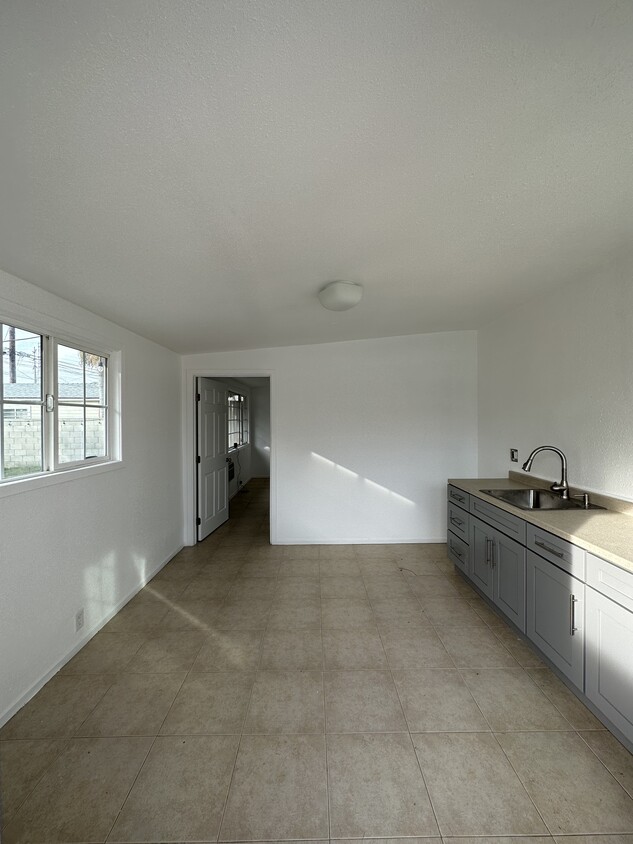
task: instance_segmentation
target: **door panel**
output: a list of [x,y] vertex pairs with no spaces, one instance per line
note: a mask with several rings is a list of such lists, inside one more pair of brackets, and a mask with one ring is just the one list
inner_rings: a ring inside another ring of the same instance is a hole
[[470,576],[473,581],[488,597],[492,597],[492,568],[490,564],[490,547],[493,530],[477,519],[471,518],[471,539],[470,548],[471,552],[470,569]]
[[197,534],[199,542],[228,519],[227,445],[228,389],[222,384],[207,378],[199,378],[197,386],[197,412],[198,484],[198,519]]
[[525,565],[526,550],[520,544],[495,531],[494,546],[494,586],[493,601],[510,619],[521,631],[525,632]]

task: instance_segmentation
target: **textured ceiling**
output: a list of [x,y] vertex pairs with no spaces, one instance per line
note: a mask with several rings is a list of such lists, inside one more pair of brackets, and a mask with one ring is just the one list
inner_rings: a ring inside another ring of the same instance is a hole
[[[149,0],[4,0],[0,6],[0,267],[180,352],[272,346],[478,327],[508,307],[616,261],[630,261],[633,214],[633,4],[608,0]],[[363,283],[366,295],[358,308],[341,314],[322,310],[314,294],[328,281],[338,278]]]

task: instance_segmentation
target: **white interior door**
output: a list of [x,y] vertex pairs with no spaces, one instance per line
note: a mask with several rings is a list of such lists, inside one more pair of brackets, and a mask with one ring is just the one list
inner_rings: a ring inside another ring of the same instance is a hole
[[207,378],[197,378],[197,502],[198,506],[197,529],[197,540],[201,541],[228,519],[228,483],[227,448],[228,388],[221,383]]

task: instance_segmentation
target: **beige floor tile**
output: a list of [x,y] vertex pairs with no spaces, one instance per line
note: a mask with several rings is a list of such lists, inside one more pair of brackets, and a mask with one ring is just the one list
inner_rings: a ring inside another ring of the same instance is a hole
[[332,838],[373,838],[407,836],[430,836],[439,834],[426,789],[419,770],[408,733],[386,734],[331,735],[327,736],[331,831]]
[[134,634],[112,633],[100,632],[87,642],[83,647],[61,670],[60,675],[91,674],[114,674],[126,669],[135,655],[148,637]]
[[544,693],[573,727],[578,730],[605,730],[604,726],[590,711],[562,682],[548,667],[534,668],[529,667],[525,670]]
[[420,764],[438,820],[442,836],[526,835],[543,834],[548,831],[524,788],[492,734],[488,733],[415,733],[413,739]]
[[501,642],[505,646],[520,665],[525,668],[530,667],[544,667],[543,661],[524,639],[512,630],[506,630],[502,628],[492,628],[493,632]]
[[320,548],[316,545],[285,545],[283,559],[302,560],[318,560],[320,556]]
[[393,669],[438,668],[454,668],[452,659],[435,632],[430,629],[409,627],[394,629],[387,632],[380,632],[389,665]]
[[359,575],[352,575],[348,576],[340,576],[324,577],[321,582],[320,587],[321,598],[358,598],[367,599],[367,594],[364,581]]
[[324,630],[323,635],[323,644],[325,664],[325,668],[330,670],[343,669],[387,668],[387,661],[382,642],[378,633],[370,630]]
[[633,832],[633,800],[605,768],[579,736],[573,732],[529,733],[501,733],[497,738],[553,834],[594,833]]
[[210,841],[216,841],[239,741],[238,736],[190,736],[186,737],[158,737],[120,813],[108,842]]
[[170,707],[173,702],[185,676],[182,672],[178,674],[126,674],[118,677],[90,715],[76,732],[77,736],[105,737],[110,736],[148,736],[157,735]]
[[104,841],[149,750],[152,739],[135,737],[108,739],[71,739],[65,751],[51,764],[38,784],[9,823],[3,833],[3,844],[54,844],[58,842],[91,842]]
[[348,559],[355,559],[356,555],[355,550],[353,545],[344,545],[321,545],[319,549],[319,557],[321,561]]
[[246,714],[250,695],[255,677],[255,673],[243,672],[216,672],[207,674],[191,674],[182,685],[160,729],[161,735],[187,735],[240,733]]
[[311,560],[299,560],[283,559],[278,572],[278,578],[283,579],[290,577],[299,577],[312,580],[318,580],[320,575],[319,561],[317,559]]
[[0,740],[48,738],[62,738],[72,736],[104,696],[116,677],[106,675],[94,676],[64,676],[57,674],[0,730]]
[[281,629],[321,629],[321,600],[297,599],[293,601],[286,601],[274,606],[269,616],[268,625],[268,630]]
[[260,657],[263,631],[224,630],[213,632],[207,636],[192,666],[192,672],[239,671],[246,671],[258,668]]
[[354,546],[357,559],[364,561],[371,561],[376,560],[381,561],[390,561],[395,560],[398,552],[394,545],[390,544],[363,544]]
[[374,616],[369,603],[366,599],[340,598],[323,598],[321,602],[322,606],[322,625],[324,629],[376,629]]
[[416,558],[412,559],[402,558],[398,558],[398,565],[401,572],[405,577],[409,576],[439,576],[441,573],[436,563],[429,559],[420,559]]
[[267,560],[261,560],[257,562],[245,562],[241,568],[238,577],[242,579],[251,578],[259,579],[260,578],[265,579],[276,578],[280,569],[281,559],[271,559]]
[[323,652],[321,632],[317,630],[278,630],[267,632],[264,637],[260,669],[303,670],[323,670]]
[[491,727],[495,731],[528,730],[570,730],[571,726],[541,691],[522,668],[512,669],[500,669],[462,670],[462,676],[475,700]]
[[241,742],[220,835],[219,841],[250,841],[254,840],[328,838],[328,827],[325,744],[323,735],[289,736],[245,736]]
[[447,577],[438,574],[434,575],[414,576],[410,574],[405,578],[410,589],[418,596],[425,599],[446,598],[460,598],[459,594],[457,590],[451,583]]
[[408,596],[376,598],[371,599],[371,604],[377,623],[392,621],[402,621],[407,618],[414,618],[418,617],[422,610],[418,601],[413,595]]
[[558,844],[633,844],[633,834],[618,834],[614,835],[584,835],[562,836],[554,836],[554,841]]
[[244,733],[271,734],[294,733],[323,733],[325,729],[324,710],[323,677],[321,671],[259,671],[253,689],[247,720],[244,726]]
[[190,581],[198,575],[202,567],[200,563],[189,561],[181,560],[174,558],[156,574],[151,583],[169,580]]
[[143,595],[165,603],[170,607],[171,603],[179,597],[187,586],[190,581],[171,581],[167,580],[161,581],[152,580],[140,591],[139,595]]
[[216,625],[217,630],[263,630],[267,625],[272,603],[271,601],[249,599],[225,605],[220,611]]
[[233,583],[233,579],[222,579],[203,577],[199,576],[190,582],[185,588],[179,597],[183,601],[192,601],[221,600],[228,595]]
[[275,594],[277,587],[277,577],[244,577],[237,579],[232,583],[227,597],[229,603],[237,603],[241,601],[255,601],[272,600]]
[[581,736],[611,773],[633,798],[633,756],[609,731],[588,731],[579,733]]
[[180,599],[173,604],[172,608],[162,621],[159,628],[160,632],[190,631],[205,633],[215,629],[221,614],[224,604],[222,600],[192,601],[185,601]]
[[361,572],[360,566],[357,560],[353,558],[342,557],[338,558],[322,558],[319,562],[320,578],[335,576],[359,576]]
[[368,596],[371,601],[389,598],[412,597],[412,590],[403,576],[399,572],[383,576],[377,575],[364,575],[362,579]]
[[511,629],[506,621],[501,614],[497,612],[488,605],[484,603],[483,605],[472,606],[479,617],[491,628],[495,630],[495,632],[507,633],[511,631]]
[[442,839],[438,837],[437,838],[431,837],[420,838],[412,837],[407,837],[406,839],[398,838],[370,838],[372,839],[363,838],[332,839],[328,844],[365,844],[366,841],[370,844],[442,844]]
[[410,730],[418,732],[463,731],[489,731],[489,726],[458,671],[454,669],[419,669],[407,671],[393,671],[394,679]]
[[554,844],[554,838],[549,836],[490,836],[468,837],[443,837],[444,844]]
[[46,770],[66,747],[66,740],[42,739],[40,740],[5,741],[0,742],[0,828],[7,824],[37,784]]
[[490,630],[486,629],[476,629],[448,628],[437,628],[439,637],[459,668],[492,668],[517,667],[518,663]]
[[460,597],[439,597],[420,595],[419,600],[422,608],[433,623],[447,627],[453,627],[462,628],[476,626],[482,626],[484,623],[466,600]]
[[324,676],[327,731],[331,733],[360,733],[402,731],[408,729],[390,671],[368,670],[326,672]]
[[125,673],[176,673],[186,671],[190,669],[205,640],[205,635],[197,631],[178,631],[176,632],[158,633],[146,640],[125,668]]
[[363,578],[372,577],[396,576],[401,574],[399,565],[394,558],[383,560],[377,559],[365,559],[359,558],[360,571]]
[[274,595],[274,600],[275,604],[282,602],[292,602],[302,600],[306,601],[311,600],[320,602],[321,594],[320,584],[318,578],[298,577],[286,577],[278,579],[276,591]]

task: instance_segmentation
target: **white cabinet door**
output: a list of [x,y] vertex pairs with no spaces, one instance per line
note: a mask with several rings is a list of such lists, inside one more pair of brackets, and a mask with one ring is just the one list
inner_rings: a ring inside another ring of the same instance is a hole
[[586,695],[627,738],[633,741],[633,613],[591,588],[587,588],[586,603],[586,634],[585,638],[586,656]]

